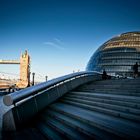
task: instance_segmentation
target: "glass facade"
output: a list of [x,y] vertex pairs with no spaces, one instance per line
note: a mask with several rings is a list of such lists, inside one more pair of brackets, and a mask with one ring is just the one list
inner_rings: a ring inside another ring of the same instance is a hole
[[124,33],[109,40],[99,47],[90,59],[87,65],[86,70],[91,71],[97,71],[102,72],[104,68],[108,74],[115,75],[128,76],[132,76],[133,74],[133,66],[137,61],[139,65],[139,72],[140,70],[140,32],[127,32],[129,33]]

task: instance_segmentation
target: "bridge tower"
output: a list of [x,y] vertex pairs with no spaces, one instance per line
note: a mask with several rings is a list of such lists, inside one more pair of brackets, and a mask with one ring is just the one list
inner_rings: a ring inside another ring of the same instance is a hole
[[29,86],[30,82],[30,57],[27,51],[27,49],[22,55],[21,53],[20,62],[20,80],[21,81],[17,82],[17,85],[16,83],[17,87],[21,88],[25,88],[25,87]]

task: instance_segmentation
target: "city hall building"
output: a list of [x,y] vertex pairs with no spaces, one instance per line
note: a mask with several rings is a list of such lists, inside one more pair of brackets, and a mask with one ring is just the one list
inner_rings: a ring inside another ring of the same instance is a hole
[[87,66],[86,70],[91,71],[97,71],[102,72],[104,68],[108,74],[114,75],[129,76],[133,76],[133,66],[137,61],[139,66],[139,72],[140,70],[140,32],[127,32],[112,38],[99,47],[90,59]]

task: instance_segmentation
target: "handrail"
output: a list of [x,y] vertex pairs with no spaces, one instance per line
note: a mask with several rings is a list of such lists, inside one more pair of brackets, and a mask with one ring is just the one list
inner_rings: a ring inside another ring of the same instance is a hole
[[41,83],[37,85],[12,93],[8,95],[4,96],[3,100],[5,105],[9,106],[12,105],[9,111],[6,112],[3,117],[3,130],[8,131],[14,131],[18,129],[27,124],[30,120],[34,119],[36,115],[44,109],[50,104],[57,100],[65,94],[70,93],[69,91],[73,90],[77,87],[92,81],[100,80],[103,78],[102,77],[101,73],[97,72],[83,71],[85,72],[79,72],[70,74],[54,79],[50,80],[47,82]]
[[4,104],[8,106],[12,105],[18,102],[19,101],[24,99],[32,95],[34,95],[40,92],[41,91],[46,89],[54,85],[58,84],[67,80],[69,80],[78,76],[87,75],[91,75],[100,74],[102,73],[91,71],[81,71],[83,72],[78,72],[70,74],[60,77],[59,77],[55,79],[50,80],[46,82],[41,83],[37,85],[30,87],[27,88],[16,92],[14,92],[8,95],[5,95],[3,99]]

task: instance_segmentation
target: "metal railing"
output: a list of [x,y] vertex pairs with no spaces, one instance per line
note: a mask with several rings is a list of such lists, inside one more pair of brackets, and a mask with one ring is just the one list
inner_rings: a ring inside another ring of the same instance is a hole
[[49,82],[44,82],[31,87],[29,87],[20,91],[15,92],[8,95],[4,96],[3,101],[5,105],[9,106],[13,104],[15,105],[17,102],[22,100],[32,95],[38,94],[40,91],[50,88],[52,86],[63,83],[67,83],[66,82],[76,78],[85,76],[89,75],[93,75],[102,74],[98,72],[78,72],[76,73],[69,74],[55,79],[54,79],[47,81]]
[[21,124],[23,124],[28,121],[35,116],[48,105],[53,102],[55,101],[66,93],[67,93],[72,90],[81,85],[89,82],[102,79],[102,74],[97,72],[88,72],[84,71],[86,72],[80,72],[74,73],[67,75],[51,80],[47,82],[41,83],[37,85],[24,89],[20,91],[15,92],[8,95],[4,96],[3,100],[4,104],[8,106],[12,105],[12,108],[5,114],[3,118],[4,118],[4,130],[14,130],[21,126]]

